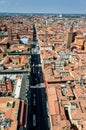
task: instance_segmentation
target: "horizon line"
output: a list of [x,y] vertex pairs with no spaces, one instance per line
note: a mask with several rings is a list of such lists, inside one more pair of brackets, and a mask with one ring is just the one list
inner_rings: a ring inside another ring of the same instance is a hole
[[0,13],[4,13],[13,14],[64,14],[62,15],[67,14],[69,14],[72,15],[70,14],[75,15],[86,15],[86,13],[65,13],[67,12],[63,13],[61,12],[56,13],[52,12],[4,12],[0,11]]

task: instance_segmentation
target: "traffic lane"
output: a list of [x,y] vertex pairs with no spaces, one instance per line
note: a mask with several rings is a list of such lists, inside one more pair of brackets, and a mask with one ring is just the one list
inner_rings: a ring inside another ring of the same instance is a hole
[[36,110],[37,118],[37,128],[38,130],[42,130],[43,126],[41,125],[45,125],[43,123],[42,116],[43,118],[42,114],[44,114],[40,111],[42,111],[42,105],[40,93],[39,89],[36,89],[37,96],[36,101],[37,99],[37,112]]
[[[32,117],[35,112],[36,115],[36,125],[35,129],[38,130],[42,130],[41,127],[41,115],[42,117],[41,110],[40,111],[41,107],[42,101],[41,103],[40,98],[39,94],[40,94],[38,90],[37,89],[33,89],[32,87],[31,92],[32,90],[31,94],[32,100],[30,101],[32,101],[31,105],[32,111],[30,117],[31,115],[31,129],[34,129],[33,125],[32,121],[33,123],[33,121]],[[34,95],[33,97],[34,93],[36,96],[36,106],[33,105],[33,99]]]
[[30,86],[35,86],[37,83],[35,79],[33,78],[31,79],[30,80]]
[[[44,98],[45,96],[45,92],[44,88],[40,89],[36,88],[31,88],[31,105],[30,120],[30,129],[32,130],[36,129],[34,130],[48,130],[47,127],[47,117],[45,113],[43,112],[47,110],[43,110],[45,109],[45,104],[46,106],[45,102],[42,101],[46,99]],[[33,125],[33,114],[36,114],[36,125],[34,128]],[[36,104],[34,107],[33,103],[34,95],[35,93]]]
[[47,109],[47,102],[46,104],[47,101],[46,96],[46,92],[45,88],[41,88],[39,89],[41,94],[39,95],[41,95],[42,109],[43,116],[41,117],[43,117],[44,127],[43,125],[44,129],[45,130],[49,130],[48,126],[48,122]]
[[35,114],[36,116],[36,111],[37,110],[33,109],[33,95],[36,94],[34,90],[35,89],[31,89],[31,104],[30,108],[31,106],[30,117],[30,128],[29,126],[30,130],[36,130],[36,126],[33,126],[33,122],[34,124],[33,119],[33,115]]
[[[44,105],[42,101],[42,98],[40,92],[42,92],[38,89],[34,89],[36,88],[33,89],[37,92],[34,92],[37,94],[36,101],[36,106],[33,105],[33,97],[32,95],[31,103],[32,101],[31,106],[31,112],[32,110],[31,115],[31,120],[33,123],[32,117],[33,113],[36,113],[37,117],[37,124],[36,129],[39,130],[43,130],[41,129],[45,130],[43,129],[48,130],[42,127],[46,126],[45,125],[44,118],[46,118],[45,115],[43,117],[44,112],[43,107],[44,109],[43,105]],[[39,81],[43,78],[39,78],[42,77],[42,68],[41,68],[37,66],[36,68],[35,64],[38,65],[39,65],[40,61],[40,55],[36,54],[33,54],[32,57],[31,62],[32,66],[34,63],[34,69],[35,69],[34,74],[31,69],[31,77],[32,78],[31,82],[32,84],[34,80],[35,84],[41,83]],[[31,124],[31,129],[33,129],[33,124]],[[33,95],[33,91],[31,87],[32,93],[31,94]]]
[[43,109],[46,107],[43,107],[47,104],[44,102],[43,102],[42,98],[45,98],[41,96],[45,96],[41,94],[43,93],[42,92],[43,88],[40,88],[38,89],[39,93],[39,107],[41,118],[40,116],[41,123],[40,121],[41,126],[41,130],[47,130],[48,128],[47,121],[47,117],[45,113],[43,112],[45,111],[47,111]]
[[[37,75],[34,80],[32,80],[32,83],[31,83],[33,87],[33,83],[34,85],[39,85],[40,84],[43,83],[43,77],[39,75],[39,76]],[[34,81],[34,82],[33,82]],[[40,86],[39,86],[40,87]]]
[[39,75],[43,75],[42,68],[42,67],[38,65],[39,66],[35,65],[32,67],[32,72],[35,74]]
[[[41,89],[34,88],[33,90],[31,87],[32,92],[31,93],[32,97],[31,95],[31,103],[32,101],[31,108],[32,108],[31,111],[32,109],[31,114],[31,121],[34,121],[32,119],[33,113],[35,113],[37,117],[37,121],[36,119],[37,123],[36,129],[39,130],[43,130],[41,129],[45,130],[43,129],[47,130],[48,129],[44,128],[46,125],[45,119],[46,120],[47,120],[46,117],[46,115],[44,113],[44,107],[45,109],[44,105],[45,105],[42,101],[43,97],[41,97],[45,95],[41,94]],[[33,106],[33,96],[35,92],[36,96],[36,106]],[[31,129],[33,129],[33,126],[31,126]],[[32,123],[31,125],[33,125]],[[38,81],[38,78],[37,79]],[[44,123],[43,124],[43,122],[44,122]],[[45,126],[44,127],[44,125],[45,125]]]
[[33,73],[33,68],[31,68],[31,71],[30,76],[31,74],[30,81],[30,86],[32,86],[36,85],[36,80],[35,79],[36,75],[35,72],[35,68]]
[[41,64],[40,58],[40,54],[32,54],[31,57],[31,65],[34,65],[32,64],[36,65]]
[[36,102],[37,95],[34,90],[33,88],[32,102],[33,114],[34,112],[36,115],[36,111],[37,101]]
[[31,78],[32,76],[31,81],[32,79],[31,85],[32,85],[34,81],[34,85],[41,83],[43,83],[43,75],[41,67],[38,66],[34,66],[30,69],[32,70],[31,73]]

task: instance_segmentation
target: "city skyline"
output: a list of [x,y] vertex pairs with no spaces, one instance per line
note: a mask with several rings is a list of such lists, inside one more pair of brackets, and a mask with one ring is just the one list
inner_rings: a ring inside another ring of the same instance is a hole
[[77,14],[86,14],[86,1],[84,0],[71,0],[73,1],[65,0],[50,0],[52,1],[46,0],[48,1],[44,0],[43,1],[37,0],[35,1],[31,0],[33,1],[23,0],[8,0],[10,1],[6,0],[0,0],[0,12],[15,13],[67,13],[71,14],[71,13],[75,14],[79,13]]

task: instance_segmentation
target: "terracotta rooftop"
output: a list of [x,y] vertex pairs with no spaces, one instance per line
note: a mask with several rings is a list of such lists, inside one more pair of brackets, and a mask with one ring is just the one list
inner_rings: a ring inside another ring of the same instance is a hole
[[0,44],[2,44],[3,45],[8,43],[8,37],[3,38],[0,42]]
[[5,96],[6,95],[10,96],[12,94],[13,90],[13,85],[10,79],[5,79],[5,78],[1,81],[0,82],[1,82],[0,85],[0,96]]
[[17,120],[17,116],[19,115],[17,115],[19,103],[19,99],[10,98],[6,97],[7,98],[0,98],[0,113],[4,113],[3,117],[2,118],[4,122],[4,119],[10,119],[10,124],[8,128],[8,130],[16,130],[17,128],[18,123]]
[[17,51],[22,52],[24,52],[22,51],[28,52],[28,51],[30,47],[31,46],[26,45],[16,44],[15,45],[11,45],[10,50],[12,52],[16,52],[14,51],[19,52]]
[[6,70],[7,69],[15,69],[20,67],[24,67],[27,63],[28,65],[28,60],[27,56],[21,55],[23,56],[7,56],[2,60],[1,65],[2,63]]

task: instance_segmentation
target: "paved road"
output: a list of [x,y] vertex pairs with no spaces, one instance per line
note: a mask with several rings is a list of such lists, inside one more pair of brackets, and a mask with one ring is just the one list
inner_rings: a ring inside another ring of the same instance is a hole
[[46,92],[45,87],[43,81],[43,76],[41,64],[40,59],[39,48],[37,44],[37,41],[33,43],[31,51],[32,52],[31,59],[31,71],[30,86],[30,93],[29,98],[30,96],[28,103],[29,101],[29,105],[28,110],[29,111],[28,116],[28,130],[49,130],[48,125],[47,111],[46,102]]

